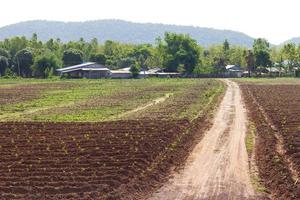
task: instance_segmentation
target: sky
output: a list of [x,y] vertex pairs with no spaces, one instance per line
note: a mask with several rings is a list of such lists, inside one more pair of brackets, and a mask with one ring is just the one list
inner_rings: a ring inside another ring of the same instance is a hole
[[40,19],[44,20],[67,21],[80,21],[104,19],[121,19],[136,22],[146,22],[170,24],[183,25],[190,25],[202,27],[207,27],[219,29],[226,29],[243,32],[255,38],[262,37],[267,39],[274,44],[278,44],[293,37],[300,37],[299,13],[300,5],[300,0],[79,0],[2,0],[1,4],[0,21],[0,27],[11,24],[23,21]]

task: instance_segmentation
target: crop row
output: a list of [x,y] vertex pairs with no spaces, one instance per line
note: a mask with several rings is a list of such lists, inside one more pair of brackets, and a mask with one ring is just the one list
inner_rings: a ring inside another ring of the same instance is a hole
[[30,199],[44,196],[48,198],[81,198],[80,193],[87,198],[93,198],[95,194],[99,198],[104,197],[115,191],[122,185],[138,178],[147,172],[147,167],[151,165],[160,153],[166,149],[189,125],[186,120],[165,122],[157,121],[124,121],[101,123],[25,123],[9,122],[11,123],[1,123],[0,136],[0,193],[2,198],[23,198]]
[[251,119],[255,123],[257,131],[256,154],[260,174],[266,186],[277,199],[300,199],[300,186],[298,181],[300,173],[300,95],[300,85],[242,85],[243,92]]
[[14,85],[7,87],[0,87],[0,105],[4,106],[3,105],[16,103],[33,100],[33,99],[40,98],[44,91],[67,89],[72,87],[76,84],[68,83],[64,83],[60,82],[62,83],[46,83],[26,84]]

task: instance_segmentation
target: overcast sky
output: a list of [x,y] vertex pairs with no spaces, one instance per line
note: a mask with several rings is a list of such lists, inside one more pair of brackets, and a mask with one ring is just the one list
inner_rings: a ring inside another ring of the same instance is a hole
[[203,27],[211,27],[219,29],[229,29],[243,32],[253,37],[262,37],[266,38],[271,42],[277,44],[291,38],[300,36],[300,0],[79,0],[1,0],[0,26],[3,26],[22,21],[40,19],[66,21],[81,21],[101,19],[122,19],[137,22],[148,22],[172,24],[185,25],[191,25]]

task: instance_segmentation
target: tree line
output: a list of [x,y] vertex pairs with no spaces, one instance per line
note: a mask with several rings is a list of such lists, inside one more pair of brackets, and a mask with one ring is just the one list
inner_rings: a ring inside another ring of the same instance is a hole
[[281,67],[287,72],[291,72],[300,65],[300,46],[293,44],[287,44],[281,47],[271,47],[268,41],[261,38],[254,40],[253,48],[249,49],[239,46],[231,46],[226,39],[223,44],[206,47],[198,45],[196,40],[187,35],[166,32],[164,38],[156,38],[155,45],[147,44],[126,44],[108,40],[103,44],[99,44],[96,38],[86,42],[82,37],[79,41],[72,41],[64,43],[59,39],[51,39],[45,42],[38,40],[37,34],[33,34],[31,38],[21,37],[12,37],[0,42],[0,76],[10,76],[33,77],[45,78],[53,76],[58,68],[74,65],[89,61],[99,63],[114,69],[130,67],[132,74],[138,74],[140,71],[155,67],[159,67],[168,72],[177,72],[190,74],[224,73],[226,65],[230,64],[240,66],[251,72],[259,72],[265,68],[273,66]]

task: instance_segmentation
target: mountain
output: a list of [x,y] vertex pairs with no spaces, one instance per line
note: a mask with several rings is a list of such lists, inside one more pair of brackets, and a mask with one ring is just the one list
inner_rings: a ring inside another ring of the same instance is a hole
[[300,37],[294,37],[296,38],[292,38],[282,43],[282,45],[285,44],[289,43],[300,44]]
[[228,30],[220,30],[209,28],[205,28],[190,26],[167,25],[163,24],[143,23],[136,23],[120,20],[102,20],[79,22],[62,22],[52,21],[36,20],[34,21],[29,21],[17,23],[0,28],[0,40],[14,36],[22,36],[31,37],[33,33],[37,33],[39,38],[44,41],[48,40],[50,38],[59,38],[63,41],[77,40],[81,37],[88,41],[93,38],[97,38],[99,42],[103,43],[106,40],[112,40],[127,43],[153,43],[158,36],[162,37],[166,31],[172,32],[189,34],[192,38],[196,39],[198,43],[204,46],[215,44],[222,44],[226,38],[231,44],[251,47],[254,39],[244,33]]

